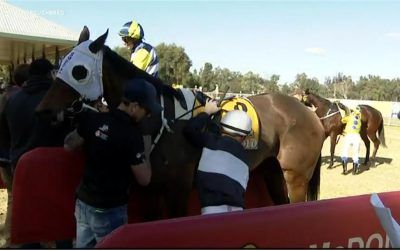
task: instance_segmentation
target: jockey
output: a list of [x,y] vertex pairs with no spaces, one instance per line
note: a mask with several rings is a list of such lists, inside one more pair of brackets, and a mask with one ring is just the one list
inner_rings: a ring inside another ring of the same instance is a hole
[[141,25],[135,21],[132,21],[125,23],[119,33],[122,39],[125,44],[131,51],[131,62],[137,67],[156,77],[158,76],[159,65],[159,61],[155,49],[151,45],[142,41],[144,37],[144,33],[143,29]]
[[244,197],[249,176],[249,164],[245,150],[242,143],[246,137],[252,130],[252,123],[251,119],[246,112],[239,110],[230,111],[221,119],[221,134],[217,134],[209,132],[204,132],[203,129],[210,120],[210,115],[219,111],[216,101],[208,100],[205,106],[205,112],[191,119],[183,132],[188,141],[195,146],[203,149],[197,172],[196,181],[197,189],[199,193],[201,206],[201,214],[208,214],[243,210],[244,206]]
[[353,174],[356,174],[359,170],[359,152],[361,137],[360,138],[361,122],[361,109],[358,105],[351,113],[342,118],[342,123],[346,124],[345,131],[344,129],[345,135],[345,140],[341,158],[342,158],[343,174],[347,173],[347,166],[348,150],[350,145],[354,146],[353,147]]

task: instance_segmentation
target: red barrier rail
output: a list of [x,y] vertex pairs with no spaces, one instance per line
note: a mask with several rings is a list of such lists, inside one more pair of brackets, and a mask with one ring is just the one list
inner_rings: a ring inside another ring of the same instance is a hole
[[[145,223],[125,225],[114,231],[96,246],[103,248],[239,248],[252,246],[263,248],[335,248],[339,247],[352,248],[387,248],[390,243],[380,224],[372,206],[369,201],[370,195],[357,196],[312,202],[288,205],[254,209],[217,215],[194,216],[184,218]],[[379,193],[384,204],[391,209],[395,219],[400,219],[400,192]]]
[[[15,174],[13,190],[13,213],[11,235],[12,242],[16,244],[34,242],[40,242],[66,239],[75,237],[76,233],[74,213],[75,203],[75,191],[81,177],[84,163],[84,156],[82,152],[74,153],[68,153],[62,148],[37,148],[23,155],[18,163]],[[251,173],[246,198],[246,207],[264,207],[272,204],[267,192],[262,176],[256,171]],[[144,221],[141,213],[145,210],[138,192],[134,192],[131,197],[129,207],[129,223]],[[200,214],[200,208],[196,192],[192,192],[190,199],[188,211],[189,215],[195,215]]]

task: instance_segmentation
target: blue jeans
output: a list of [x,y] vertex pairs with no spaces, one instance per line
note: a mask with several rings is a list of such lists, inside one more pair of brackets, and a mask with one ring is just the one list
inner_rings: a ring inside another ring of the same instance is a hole
[[89,205],[78,199],[76,200],[75,215],[77,225],[76,248],[92,248],[101,240],[115,229],[122,225],[126,224],[128,220],[127,211],[127,205],[122,206],[108,209],[102,209],[93,207]]

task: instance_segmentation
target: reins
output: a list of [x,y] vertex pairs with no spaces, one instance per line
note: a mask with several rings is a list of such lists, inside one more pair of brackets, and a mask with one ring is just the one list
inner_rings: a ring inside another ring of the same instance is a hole
[[[161,122],[162,124],[160,129],[150,148],[149,156],[160,139],[165,129],[170,133],[171,133],[175,132],[170,128],[169,124],[173,124],[178,120],[190,113],[202,107],[204,107],[205,106],[201,104],[196,106],[177,117],[168,121],[165,117],[164,114],[164,99],[163,95],[160,95],[160,103],[163,109],[162,108],[161,115]],[[234,96],[227,98],[225,98],[226,94],[229,89],[229,86],[224,92],[222,97],[221,98],[218,103],[219,107],[223,101],[227,100],[231,100]]]
[[323,120],[330,117],[335,115],[339,113],[340,113],[340,109],[337,103],[335,103],[338,109],[339,110],[333,113],[329,114],[332,109],[332,107],[331,109],[332,105],[331,106],[327,112],[324,117],[322,117],[318,119]]

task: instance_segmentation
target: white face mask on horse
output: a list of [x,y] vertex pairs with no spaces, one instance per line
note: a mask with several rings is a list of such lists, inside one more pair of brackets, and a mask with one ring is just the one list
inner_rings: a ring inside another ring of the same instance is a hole
[[76,46],[62,61],[61,66],[56,77],[62,80],[80,94],[85,99],[92,101],[97,100],[98,98],[103,96],[102,65],[103,61],[103,51],[99,50],[95,54],[90,47],[93,41],[87,40]]

